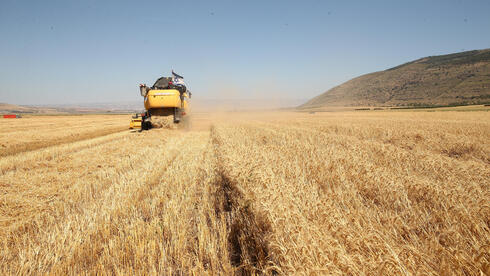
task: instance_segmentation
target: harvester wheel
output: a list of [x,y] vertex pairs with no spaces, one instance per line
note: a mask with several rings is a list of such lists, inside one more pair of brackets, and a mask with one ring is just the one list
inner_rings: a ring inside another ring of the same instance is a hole
[[141,122],[141,130],[149,130],[151,125],[151,122],[149,121],[145,121],[147,120]]
[[146,130],[148,130],[152,128],[152,126],[151,121],[146,121]]
[[181,113],[180,109],[176,108],[174,110],[174,123],[179,123],[181,120]]

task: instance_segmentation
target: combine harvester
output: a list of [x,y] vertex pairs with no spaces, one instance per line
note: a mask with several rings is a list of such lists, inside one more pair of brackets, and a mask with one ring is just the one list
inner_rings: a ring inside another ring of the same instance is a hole
[[183,77],[177,74],[172,71],[172,77],[162,77],[157,80],[152,87],[147,87],[146,84],[140,84],[140,92],[142,97],[144,97],[144,102],[145,112],[141,114],[135,114],[130,123],[130,129],[135,129],[139,127],[140,131],[155,128],[160,128],[164,127],[169,128],[174,128],[176,124],[183,123],[188,110],[188,99],[190,99],[192,94],[187,89],[183,81]]

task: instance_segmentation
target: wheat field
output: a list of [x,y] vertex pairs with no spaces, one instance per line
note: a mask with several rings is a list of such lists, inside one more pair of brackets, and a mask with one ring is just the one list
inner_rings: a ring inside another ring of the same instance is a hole
[[127,129],[128,125],[127,120],[127,115],[81,115],[77,116],[33,116],[25,118],[21,120],[0,120],[0,157],[26,151],[38,149],[49,146],[93,138]]
[[30,274],[203,275],[303,274],[314,275],[490,275],[490,113],[485,111],[457,112],[360,111],[307,114],[288,112],[263,113],[193,114],[190,129],[155,129],[140,133],[127,130],[130,116],[63,116],[0,121],[0,274]]

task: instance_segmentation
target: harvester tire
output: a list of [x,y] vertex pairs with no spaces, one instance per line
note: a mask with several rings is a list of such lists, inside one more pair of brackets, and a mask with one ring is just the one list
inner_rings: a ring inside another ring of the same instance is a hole
[[176,108],[174,110],[174,115],[173,122],[177,124],[178,123],[180,122],[182,118],[181,117],[181,113],[180,109]]
[[141,125],[141,129],[144,130],[149,130],[151,126],[151,122],[149,121],[142,121]]

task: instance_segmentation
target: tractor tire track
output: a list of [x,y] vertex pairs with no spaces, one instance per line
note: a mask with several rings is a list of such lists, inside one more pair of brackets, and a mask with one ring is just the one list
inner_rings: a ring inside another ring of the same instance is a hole
[[223,165],[223,161],[220,150],[220,147],[223,143],[213,127],[211,129],[211,143],[213,147],[217,162],[217,170],[218,180],[215,184],[216,188],[215,205],[216,216],[219,217],[224,212],[227,218],[226,222],[228,230],[229,257],[231,263],[236,269],[235,273],[239,275],[272,274],[277,274],[281,272],[280,265],[277,261],[277,256],[278,252],[272,249],[268,237],[273,231],[271,224],[266,215],[258,212],[254,207],[252,201],[247,198],[245,194],[240,188],[240,184],[228,177]]

